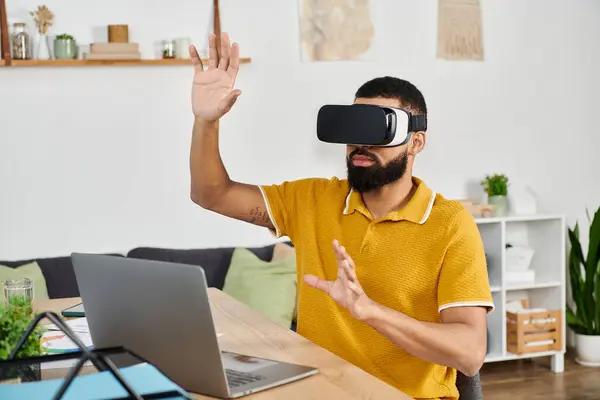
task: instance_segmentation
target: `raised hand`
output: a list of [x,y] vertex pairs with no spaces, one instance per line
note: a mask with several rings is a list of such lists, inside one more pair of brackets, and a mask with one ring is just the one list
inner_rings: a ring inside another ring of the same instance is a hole
[[233,90],[239,67],[239,47],[237,43],[231,45],[228,33],[222,33],[220,50],[216,48],[216,38],[214,34],[209,34],[209,58],[208,67],[206,71],[196,49],[192,44],[189,49],[193,65],[195,70],[192,89],[192,110],[196,118],[208,121],[216,121],[229,111],[241,93],[241,90]]
[[345,249],[337,240],[334,240],[333,245],[338,265],[338,270],[337,279],[333,281],[329,281],[321,279],[313,275],[308,274],[304,276],[304,281],[309,285],[326,293],[340,306],[347,308],[351,315],[355,318],[360,319],[364,319],[369,311],[369,307],[373,304],[365,293],[360,284],[356,275],[354,262]]

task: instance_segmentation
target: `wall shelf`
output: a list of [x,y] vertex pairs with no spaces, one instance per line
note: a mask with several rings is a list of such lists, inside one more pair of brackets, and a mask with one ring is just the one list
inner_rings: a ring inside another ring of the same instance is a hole
[[[166,66],[189,65],[190,59],[170,59],[166,60],[160,59],[136,60],[12,60],[9,41],[9,35],[6,8],[6,0],[0,0],[0,67],[12,66],[27,67],[65,67],[88,66]],[[221,25],[219,0],[213,0],[213,32],[216,36],[216,48],[220,49]],[[249,63],[251,58],[240,58],[240,63]],[[203,64],[206,65],[208,61],[207,59],[202,59]]]
[[[548,356],[552,357],[551,369],[555,372],[562,372],[564,368],[564,354],[566,350],[566,317],[564,312],[566,301],[566,231],[564,215],[531,215],[529,216],[510,216],[495,218],[477,218],[476,220],[488,259],[488,272],[495,308],[488,316],[488,353],[485,362],[494,362]],[[548,351],[518,355],[507,351],[506,327],[507,323],[506,310],[506,300],[513,300],[515,296],[519,298],[525,294],[529,299],[529,308],[561,309],[562,313],[562,349],[558,351]],[[535,282],[518,284],[507,281],[507,273],[505,247],[507,243],[530,246],[535,252],[529,268],[536,272]]]
[[[183,66],[192,64],[190,59],[147,59],[143,60],[12,60],[10,67],[74,67],[107,66]],[[250,58],[240,58],[240,64],[252,62]],[[202,59],[204,66],[208,65],[208,59]],[[4,60],[0,60],[0,66],[6,66]]]

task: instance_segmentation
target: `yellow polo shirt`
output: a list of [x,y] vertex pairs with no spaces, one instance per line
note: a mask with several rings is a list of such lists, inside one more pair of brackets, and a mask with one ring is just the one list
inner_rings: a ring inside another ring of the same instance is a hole
[[477,226],[471,215],[459,202],[448,200],[429,189],[421,179],[413,178],[418,186],[412,200],[403,208],[375,221],[363,202],[360,194],[350,190],[347,180],[315,178],[287,182],[277,185],[260,186],[277,236],[288,236],[296,248],[298,277],[298,312],[297,331],[306,338],[415,398],[434,399],[457,399],[456,370],[424,361],[409,354],[366,324],[353,318],[346,309],[340,307],[327,295],[305,284],[302,278],[303,274],[313,274],[326,280],[336,280],[337,265],[331,241],[338,239],[355,262],[357,277],[367,295],[375,301],[421,321],[440,322],[440,311],[449,307],[476,305],[493,309],[483,245]]

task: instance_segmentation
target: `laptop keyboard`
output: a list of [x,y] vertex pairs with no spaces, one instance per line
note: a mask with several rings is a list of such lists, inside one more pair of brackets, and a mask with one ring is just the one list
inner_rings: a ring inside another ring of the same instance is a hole
[[229,369],[225,369],[226,373],[227,380],[230,387],[235,387],[240,386],[254,382],[265,378],[259,375],[258,375],[237,371]]

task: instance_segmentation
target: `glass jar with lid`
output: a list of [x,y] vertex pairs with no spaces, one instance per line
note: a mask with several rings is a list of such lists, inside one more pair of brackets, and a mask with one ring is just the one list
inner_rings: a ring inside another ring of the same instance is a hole
[[12,58],[16,60],[26,60],[31,59],[31,42],[30,35],[27,33],[26,24],[21,22],[19,23],[13,23],[13,32],[11,36],[12,46]]
[[163,59],[172,59],[176,57],[176,42],[173,40],[164,40],[163,43]]

